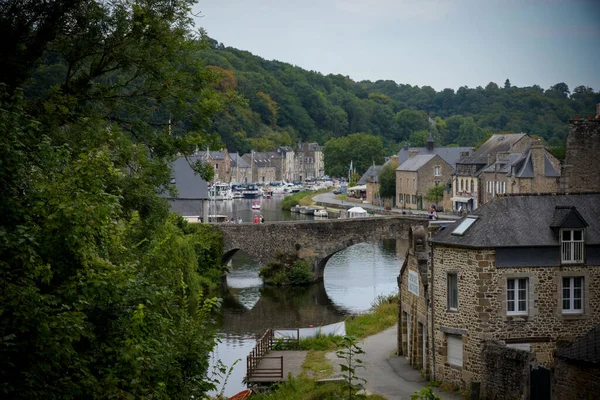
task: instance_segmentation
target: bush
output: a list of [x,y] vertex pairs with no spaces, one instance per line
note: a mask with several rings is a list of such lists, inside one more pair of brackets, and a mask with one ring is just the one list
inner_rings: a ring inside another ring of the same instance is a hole
[[279,260],[270,263],[260,269],[259,275],[266,284],[285,285],[301,285],[313,282],[313,278],[310,265],[306,260],[299,259],[297,256],[290,256],[280,255],[276,258]]

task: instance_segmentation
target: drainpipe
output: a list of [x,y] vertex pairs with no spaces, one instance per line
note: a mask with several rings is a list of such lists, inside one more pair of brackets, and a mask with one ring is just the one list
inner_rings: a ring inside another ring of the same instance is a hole
[[431,322],[431,335],[430,337],[432,341],[432,352],[431,375],[431,379],[434,380],[436,379],[435,373],[436,361],[436,340],[435,336],[434,309],[434,282],[435,278],[434,271],[434,256],[433,258],[434,250],[434,244],[430,242],[431,254],[430,258],[431,260],[431,275],[432,277],[430,287],[431,285],[430,296]]

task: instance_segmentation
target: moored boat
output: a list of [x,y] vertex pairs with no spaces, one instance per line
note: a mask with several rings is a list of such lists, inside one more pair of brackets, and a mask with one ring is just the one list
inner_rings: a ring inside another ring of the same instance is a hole
[[260,210],[261,208],[260,200],[253,200],[252,205],[252,210]]
[[248,389],[246,389],[230,397],[229,396],[229,400],[244,400],[248,399],[251,394],[252,394],[252,390]]
[[259,198],[262,193],[256,185],[252,184],[248,184],[244,190],[242,191],[244,198]]
[[318,209],[314,211],[314,216],[319,217],[328,217],[328,214],[327,210],[323,209]]

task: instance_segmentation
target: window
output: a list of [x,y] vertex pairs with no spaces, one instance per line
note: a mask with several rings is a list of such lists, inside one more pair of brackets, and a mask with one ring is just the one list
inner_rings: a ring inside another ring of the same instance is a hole
[[583,263],[583,230],[561,230],[561,253],[562,263],[568,264],[569,263]]
[[492,193],[492,183],[493,182],[489,181],[487,183],[487,189],[488,193]]
[[458,288],[457,273],[448,273],[447,277],[447,281],[448,309],[454,311],[458,311]]
[[477,217],[475,216],[469,216],[463,220],[453,231],[451,234],[453,235],[457,235],[462,236],[471,226],[475,221],[476,223]]
[[447,363],[454,366],[463,367],[463,345],[462,336],[456,335],[447,335]]
[[441,182],[442,181],[435,181],[434,184],[435,182],[435,186],[439,186]]
[[502,193],[505,194],[506,192],[506,182],[502,182]]
[[398,203],[403,203],[404,194],[403,196],[403,194],[399,194],[398,197]]
[[215,164],[215,169],[218,170],[218,164],[219,163]]
[[405,197],[405,202],[406,204],[410,204],[410,195],[406,194]]
[[434,169],[434,176],[441,176],[441,167],[439,166],[435,166]]
[[519,278],[517,279],[507,279],[507,315],[528,315],[528,278]]
[[417,199],[416,195],[412,195],[412,204],[417,204]]
[[471,178],[470,185],[470,190],[472,194],[474,191],[474,182]]
[[564,277],[562,280],[562,307],[563,313],[583,313],[583,277]]

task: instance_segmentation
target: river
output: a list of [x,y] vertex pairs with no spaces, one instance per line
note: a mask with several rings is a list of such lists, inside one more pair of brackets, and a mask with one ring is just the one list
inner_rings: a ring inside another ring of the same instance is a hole
[[[255,345],[257,337],[270,328],[292,328],[324,325],[344,320],[347,316],[368,311],[376,297],[397,293],[397,278],[407,243],[403,241],[389,240],[377,244],[363,243],[352,246],[333,255],[326,264],[323,281],[306,287],[282,288],[263,286],[258,274],[260,266],[245,253],[239,252],[234,256],[229,267],[230,271],[227,277],[228,291],[222,293],[223,303],[221,325],[219,337],[221,341],[215,348],[212,357],[213,366],[218,359],[227,367],[231,367],[237,359],[242,359],[234,367],[223,391],[226,396],[230,396],[245,388],[242,380],[246,373],[246,357]],[[315,219],[310,216],[282,211],[280,207],[280,198],[262,199],[260,213],[269,221],[297,219]],[[245,222],[252,218],[251,200],[239,200],[219,202],[212,208],[216,213],[236,217],[241,216]]]

